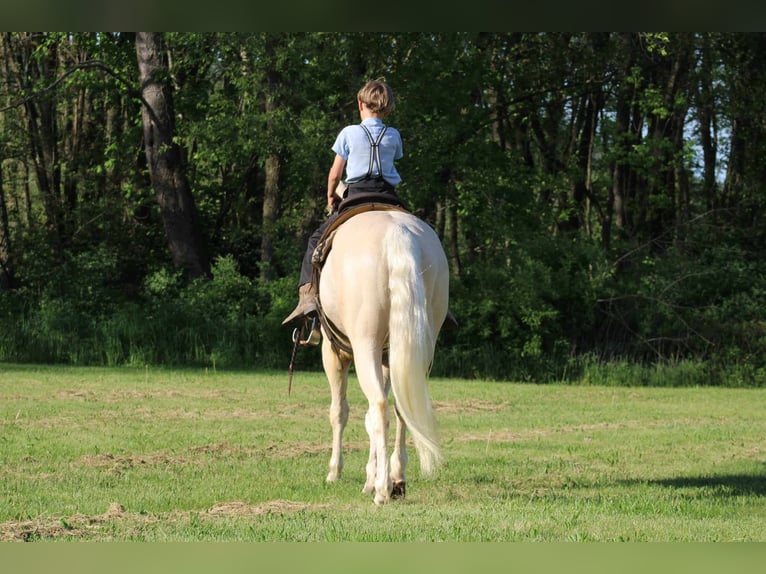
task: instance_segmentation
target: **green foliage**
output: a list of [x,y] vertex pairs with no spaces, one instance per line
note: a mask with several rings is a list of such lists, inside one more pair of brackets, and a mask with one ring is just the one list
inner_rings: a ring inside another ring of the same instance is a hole
[[[122,365],[285,366],[290,356],[289,330],[279,324],[295,303],[295,281],[307,235],[321,222],[331,142],[345,124],[358,121],[354,95],[365,79],[384,76],[396,93],[396,111],[386,120],[404,134],[401,195],[441,236],[452,267],[451,308],[461,327],[441,333],[434,373],[445,376],[544,381],[600,378],[609,367],[648,383],[760,385],[766,360],[766,284],[763,181],[766,134],[760,122],[765,64],[762,36],[718,33],[165,33],[176,116],[176,137],[199,214],[198,227],[213,263],[213,277],[188,284],[172,266],[144,156],[133,33],[9,33],[0,39],[4,75],[0,87],[0,166],[8,224],[0,222],[0,264],[10,290],[0,292],[0,360]],[[319,368],[318,351],[300,354],[305,368]],[[700,155],[705,127],[717,146]],[[663,370],[675,365],[677,378]]]
[[38,307],[18,305],[25,293],[0,292],[0,318],[5,326],[0,332],[0,359],[30,362],[60,362],[84,365],[202,365],[214,367],[286,367],[291,349],[288,330],[280,325],[283,310],[286,316],[295,293],[294,281],[259,282],[250,280],[240,274],[231,258],[221,258],[213,265],[213,279],[184,285],[179,273],[162,268],[147,277],[144,298],[109,303],[109,296],[94,296],[95,281],[85,289],[78,283],[70,284],[66,298],[59,293],[43,297]]
[[585,385],[631,387],[639,386],[652,387],[670,387],[675,388],[717,386],[733,388],[741,388],[766,387],[766,368],[754,365],[735,365],[723,370],[715,368],[712,362],[688,359],[659,361],[642,364],[634,361],[620,360],[605,362],[595,357],[584,355],[579,355],[571,361],[568,377],[577,384]]
[[616,274],[605,283],[598,305],[601,312],[598,328],[600,333],[608,334],[613,343],[594,341],[594,348],[613,349],[611,356],[674,363],[686,359],[708,363],[707,368],[723,376],[724,365],[742,373],[751,371],[756,379],[764,357],[763,344],[766,334],[762,319],[766,303],[764,296],[764,279],[766,271],[760,258],[744,246],[741,239],[722,229],[709,226],[703,232],[690,234],[685,240],[659,257],[642,257],[640,250],[621,262],[629,274],[630,282]]

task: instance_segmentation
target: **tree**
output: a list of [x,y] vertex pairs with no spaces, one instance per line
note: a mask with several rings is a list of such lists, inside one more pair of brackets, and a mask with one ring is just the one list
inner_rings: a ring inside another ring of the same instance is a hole
[[3,179],[2,161],[3,151],[0,144],[0,290],[13,288],[14,284],[14,276],[13,265],[11,259],[10,236],[10,230]]
[[144,129],[144,144],[150,176],[159,207],[173,262],[191,279],[210,275],[210,265],[203,237],[199,226],[196,205],[187,180],[180,147],[175,140],[175,113],[173,105],[173,92],[169,77],[168,58],[163,46],[162,33],[140,32],[135,35],[142,100],[142,118]]

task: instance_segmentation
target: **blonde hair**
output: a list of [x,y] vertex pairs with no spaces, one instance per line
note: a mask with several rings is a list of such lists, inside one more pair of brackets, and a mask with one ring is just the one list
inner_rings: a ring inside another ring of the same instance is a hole
[[357,99],[368,107],[373,113],[384,114],[390,113],[395,107],[393,92],[385,81],[379,79],[369,81],[357,92]]

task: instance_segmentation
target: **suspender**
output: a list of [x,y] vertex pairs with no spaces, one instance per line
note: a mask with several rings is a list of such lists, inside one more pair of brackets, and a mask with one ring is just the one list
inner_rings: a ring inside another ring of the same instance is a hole
[[367,137],[371,147],[368,171],[367,175],[365,179],[372,179],[374,164],[377,163],[378,178],[383,179],[382,170],[382,166],[379,151],[379,145],[387,129],[386,125],[375,140],[373,140],[372,136],[367,127],[362,124],[359,124],[363,129]]

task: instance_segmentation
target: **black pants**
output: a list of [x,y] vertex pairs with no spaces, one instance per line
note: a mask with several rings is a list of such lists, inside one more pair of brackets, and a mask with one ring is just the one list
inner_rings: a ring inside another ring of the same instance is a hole
[[324,231],[348,208],[367,203],[386,203],[400,205],[406,209],[404,202],[396,195],[395,187],[385,181],[381,182],[374,180],[367,180],[350,184],[337,210],[332,213],[312,234],[309,238],[307,247],[302,261],[299,286],[311,281],[313,269],[312,259],[314,251]]

